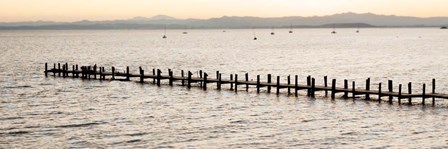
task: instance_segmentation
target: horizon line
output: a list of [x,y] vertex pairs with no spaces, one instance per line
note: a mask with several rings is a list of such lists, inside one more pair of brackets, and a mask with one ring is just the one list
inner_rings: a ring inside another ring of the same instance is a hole
[[[207,20],[220,18],[227,17],[243,17],[264,18],[278,18],[299,17],[309,18],[316,17],[324,17],[337,15],[348,14],[355,14],[359,15],[364,14],[370,14],[382,16],[392,16],[405,17],[426,18],[448,17],[448,16],[431,16],[427,17],[411,16],[404,15],[386,14],[381,14],[369,12],[360,13],[356,12],[347,11],[347,12],[336,13],[324,15],[315,15],[303,16],[297,15],[283,16],[269,17],[255,16],[243,15],[239,16],[233,15],[225,15],[213,17],[205,18],[179,18],[168,15],[163,14],[159,14],[147,17],[145,16],[140,16],[142,15],[132,17],[122,18],[98,20],[88,19],[83,19],[72,21],[64,21],[44,20],[37,20],[17,21],[0,21],[0,23],[11,23],[32,22],[47,22],[66,23],[70,23],[86,21],[108,21],[125,20],[129,20],[140,17],[147,19],[150,19],[159,16],[163,16],[170,17],[177,20],[188,20],[192,19],[197,20]],[[158,19],[160,20],[164,20],[164,19]],[[165,20],[169,20],[170,19],[166,19]]]

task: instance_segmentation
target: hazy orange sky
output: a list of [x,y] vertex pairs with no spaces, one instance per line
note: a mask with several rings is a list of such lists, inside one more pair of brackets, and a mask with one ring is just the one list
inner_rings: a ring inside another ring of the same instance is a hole
[[168,15],[178,18],[203,18],[220,17],[225,15],[230,16],[255,16],[266,17],[299,16],[328,15],[338,13],[348,12],[365,13],[369,12],[378,14],[429,17],[436,16],[448,16],[448,0],[0,0],[0,22],[29,21],[43,20],[60,21],[77,21],[85,19],[92,20],[126,19],[138,16],[142,16],[149,17],[160,14]]

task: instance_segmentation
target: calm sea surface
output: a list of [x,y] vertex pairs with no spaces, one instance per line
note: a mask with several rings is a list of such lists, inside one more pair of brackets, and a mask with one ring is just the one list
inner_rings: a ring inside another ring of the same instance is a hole
[[175,75],[179,75],[181,70],[190,70],[196,74],[200,69],[213,76],[218,69],[227,79],[231,73],[243,76],[247,71],[252,79],[259,73],[265,81],[267,73],[284,78],[288,75],[299,75],[300,83],[304,83],[307,75],[315,76],[317,84],[322,84],[324,75],[338,80],[337,85],[342,87],[343,79],[356,82],[361,89],[366,79],[371,77],[373,90],[382,82],[385,89],[388,80],[394,80],[396,90],[399,84],[405,84],[403,90],[407,91],[407,82],[413,82],[413,92],[421,92],[422,83],[427,83],[429,93],[432,78],[437,79],[437,92],[448,93],[448,31],[436,29],[363,29],[357,34],[354,29],[338,29],[338,34],[332,36],[329,29],[296,29],[292,35],[285,30],[276,29],[274,36],[268,35],[272,30],[255,30],[258,41],[253,40],[253,30],[228,30],[224,33],[220,30],[191,30],[184,36],[181,30],[167,30],[168,39],[162,39],[163,31],[159,30],[55,31],[0,31],[0,148],[203,148],[409,148],[448,148],[448,100],[438,99],[435,107],[421,105],[420,99],[414,99],[414,106],[380,103],[356,99],[329,99],[321,93],[315,98],[308,98],[302,90],[299,97],[263,93],[257,94],[254,88],[236,93],[230,90],[228,85],[219,92],[214,84],[209,84],[209,90],[204,91],[196,87],[190,89],[177,85],[171,87],[165,84],[160,87],[150,84],[143,85],[131,82],[67,79],[44,76],[44,63],[62,63],[106,66],[108,71],[112,65],[121,70],[130,65],[132,73],[137,73],[139,65],[148,72],[154,68],[174,70]]

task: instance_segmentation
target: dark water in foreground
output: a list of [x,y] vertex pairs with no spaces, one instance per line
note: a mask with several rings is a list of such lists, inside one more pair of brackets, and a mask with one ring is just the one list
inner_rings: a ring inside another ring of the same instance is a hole
[[418,105],[412,106],[371,102],[362,100],[329,99],[320,95],[314,99],[304,96],[304,91],[298,98],[272,94],[257,94],[254,88],[236,93],[228,90],[217,91],[212,84],[207,92],[197,88],[187,89],[181,86],[170,87],[166,85],[160,87],[150,84],[143,85],[129,82],[87,81],[78,79],[46,78],[43,74],[44,63],[70,62],[83,65],[96,64],[106,66],[117,66],[120,70],[129,65],[135,73],[141,65],[146,71],[154,68],[173,69],[177,75],[181,69],[195,71],[201,69],[212,74],[218,69],[227,76],[232,73],[243,75],[247,71],[252,76],[269,74],[285,76],[298,74],[302,80],[308,75],[314,76],[321,82],[324,75],[337,79],[342,86],[342,79],[356,80],[361,87],[365,78],[372,77],[372,83],[386,82],[390,78],[397,84],[413,81],[415,92],[420,92],[422,83],[429,83],[432,78],[438,79],[437,92],[448,93],[447,63],[448,53],[447,33],[431,29],[367,29],[356,35],[352,29],[340,30],[337,35],[330,35],[328,30],[312,29],[308,30],[296,30],[293,35],[279,29],[274,37],[269,35],[270,30],[257,30],[259,41],[252,41],[252,30],[230,30],[226,33],[214,30],[193,30],[187,35],[182,35],[180,31],[168,31],[168,39],[161,40],[161,31],[0,31],[0,113],[0,148],[149,148],[162,147],[185,148],[189,147],[206,148],[358,148],[448,148],[448,103],[440,99],[435,107]]

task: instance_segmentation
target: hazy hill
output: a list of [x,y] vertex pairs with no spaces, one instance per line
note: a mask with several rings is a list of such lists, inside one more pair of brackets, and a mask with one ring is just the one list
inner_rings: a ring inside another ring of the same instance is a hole
[[273,27],[280,28],[282,27],[287,28],[291,26],[296,28],[303,27],[313,27],[317,28],[322,27],[331,27],[334,25],[339,28],[344,27],[422,27],[431,27],[448,26],[448,17],[437,17],[425,18],[389,15],[380,15],[369,13],[358,14],[356,13],[342,13],[338,14],[325,16],[299,17],[301,16],[279,17],[268,18],[256,17],[223,16],[219,18],[203,19],[176,19],[176,18],[164,15],[158,15],[150,18],[142,17],[135,17],[130,19],[122,20],[93,21],[85,20],[74,22],[56,22],[46,21],[26,22],[0,23],[0,29],[163,29],[164,27],[181,29],[188,28],[269,28]]

